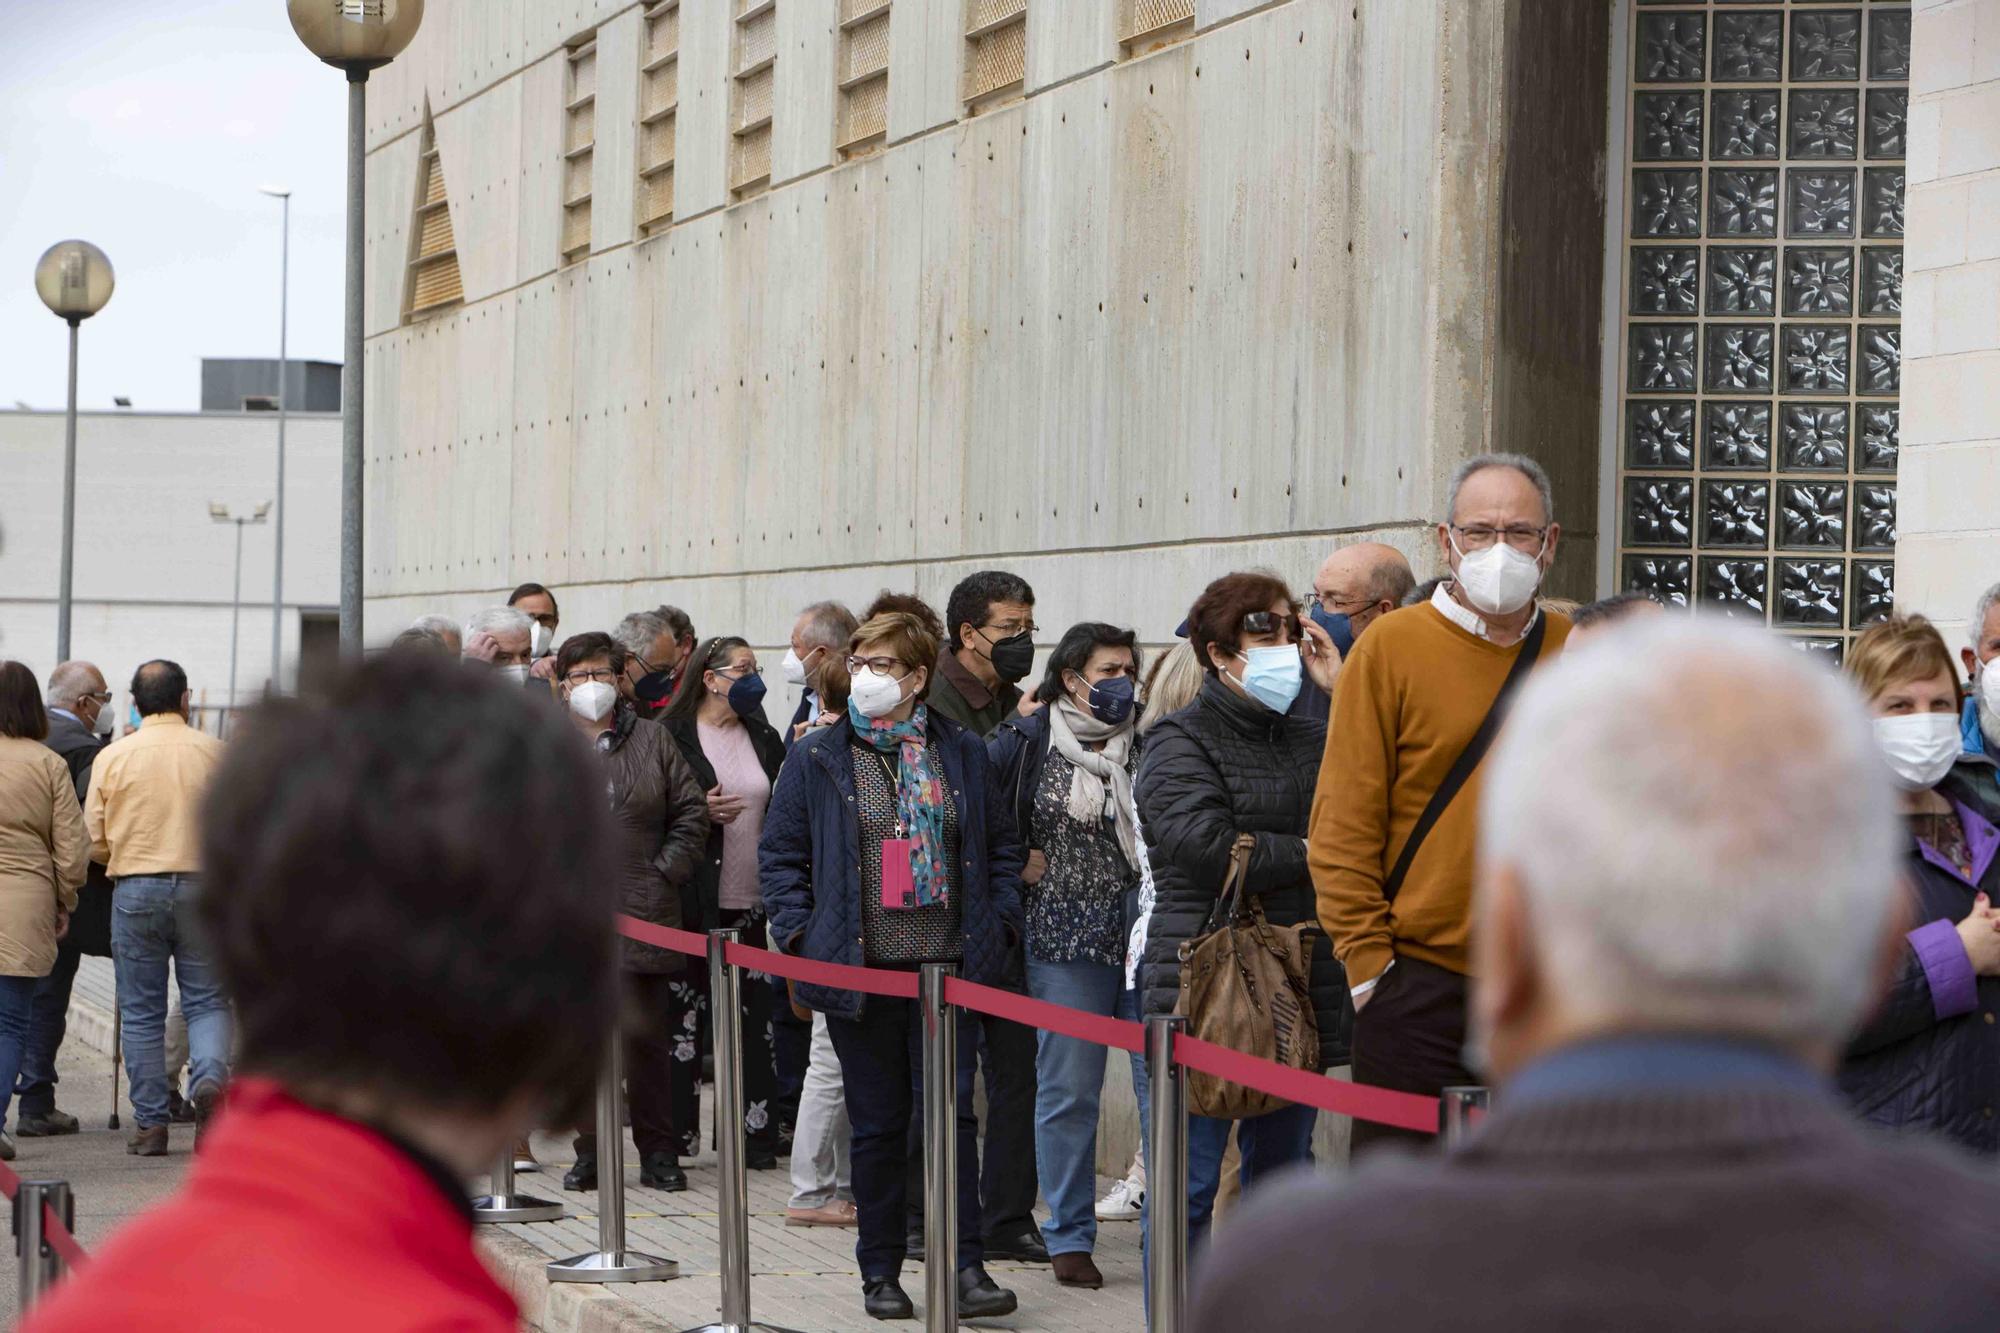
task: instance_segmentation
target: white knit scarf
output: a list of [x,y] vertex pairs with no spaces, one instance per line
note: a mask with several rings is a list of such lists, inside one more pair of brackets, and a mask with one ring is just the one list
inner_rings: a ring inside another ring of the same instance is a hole
[[[1129,762],[1135,729],[1131,715],[1121,724],[1105,724],[1066,696],[1050,706],[1050,725],[1054,749],[1073,765],[1073,776],[1067,806],[1070,817],[1087,826],[1106,816],[1108,808],[1121,849],[1133,870],[1140,868],[1137,820]],[[1102,741],[1102,750],[1087,748]]]

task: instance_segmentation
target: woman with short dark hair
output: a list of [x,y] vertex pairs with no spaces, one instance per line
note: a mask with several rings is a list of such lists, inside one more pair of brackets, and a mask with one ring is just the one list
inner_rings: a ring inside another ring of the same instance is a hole
[[[661,719],[705,794],[710,825],[704,858],[683,893],[683,915],[688,929],[737,928],[745,944],[761,948],[767,944],[767,921],[758,887],[757,849],[772,788],[785,755],[782,739],[762,714],[766,689],[754,650],[741,637],[719,636],[702,642],[688,658],[686,680]],[[765,974],[752,973],[741,987],[745,1113],[746,1163],[751,1170],[776,1168],[779,1127],[775,1113],[777,1081],[772,1029],[774,990]],[[695,1086],[699,1067],[691,1063],[676,1065],[675,1076]],[[715,1000],[699,983],[701,1009],[706,1010]]]
[[[672,739],[660,725],[640,717],[618,689],[626,653],[607,634],[592,632],[566,639],[556,655],[555,678],[571,722],[601,760],[612,815],[623,836],[617,849],[620,911],[654,925],[682,927],[682,890],[701,864],[710,826],[701,786]],[[621,937],[621,965],[631,1008],[646,1024],[625,1034],[627,1102],[644,1185],[668,1191],[686,1190],[687,1178],[678,1158],[698,1149],[699,1102],[692,1067],[696,1047],[694,993],[681,977],[686,960],[671,950]],[[595,1133],[587,1128],[576,1135],[576,1160],[562,1182],[570,1190],[596,1189],[598,1165]],[[688,1076],[673,1077],[677,1062]]]
[[[23,663],[0,662],[0,1127],[14,1090],[26,1044],[32,1004],[38,981],[49,974],[88,869],[88,845],[82,815],[66,763],[43,743],[47,735],[47,717],[35,677]],[[0,1159],[12,1160],[16,1154],[15,1141],[0,1128]]]
[[[1136,792],[1155,888],[1142,981],[1147,1013],[1173,1013],[1179,995],[1180,948],[1208,929],[1239,834],[1254,838],[1243,891],[1258,899],[1270,924],[1283,927],[1317,920],[1316,896],[1306,861],[1305,837],[1326,733],[1325,722],[1289,715],[1303,672],[1297,611],[1286,585],[1270,573],[1246,572],[1218,578],[1197,599],[1187,617],[1194,654],[1207,676],[1194,703],[1150,730]],[[1311,1160],[1310,1142],[1317,1114],[1311,1106],[1292,1105],[1237,1122],[1193,1116],[1189,1127],[1189,1243],[1204,1240],[1232,1122],[1238,1131],[1244,1192],[1280,1167]],[[1322,932],[1314,942],[1310,986],[1324,1065],[1345,1062],[1352,1013],[1344,975]]]
[[[853,635],[847,661],[851,684],[846,716],[800,740],[778,776],[760,846],[762,887],[774,937],[788,953],[822,961],[914,971],[923,963],[950,962],[970,981],[997,982],[1011,941],[1020,937],[1020,855],[979,737],[926,707],[925,696],[939,652],[938,635],[912,613],[892,612],[871,618]],[[852,1129],[852,1184],[859,1209],[857,1250],[867,1313],[878,1318],[911,1318],[913,1306],[900,1284],[908,1200],[906,1160],[923,1017],[918,1003],[800,983],[798,1001],[824,1013],[841,1068]],[[956,1009],[959,1244],[956,1260],[960,1316],[994,1316],[1015,1310],[1015,1297],[992,1283],[982,1265],[982,1235],[972,1082],[977,1030],[967,1012]]]
[[[1044,707],[1004,722],[987,745],[997,779],[1025,848],[1027,991],[1036,998],[1108,1017],[1115,1015],[1123,985],[1127,899],[1137,891],[1142,857],[1132,784],[1138,761],[1136,684],[1141,660],[1134,632],[1088,621],[1068,629],[1053,651],[1035,697]],[[1107,1050],[1100,1045],[1044,1031],[1038,1035],[1035,1117],[1037,1169],[1052,1216],[1043,1231],[1056,1279],[1062,1285],[1098,1289],[1104,1280],[1092,1257],[1095,1239],[1096,1130]]]

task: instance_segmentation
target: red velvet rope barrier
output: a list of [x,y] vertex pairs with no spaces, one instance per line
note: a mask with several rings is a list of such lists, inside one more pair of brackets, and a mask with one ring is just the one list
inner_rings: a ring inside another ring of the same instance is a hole
[[[1182,1034],[1174,1040],[1175,1063],[1327,1112],[1419,1132],[1437,1133],[1440,1102],[1436,1098],[1355,1084],[1284,1066]],[[1140,1024],[1093,1014],[953,977],[945,983],[946,1002],[1073,1038],[1133,1053],[1144,1052],[1144,1027]],[[918,996],[918,974],[813,961],[733,942],[725,948],[725,960],[737,966],[826,987],[910,1000]],[[707,956],[707,937],[692,932],[657,926],[620,914],[617,930],[629,938],[697,957]]]
[[[88,1262],[88,1255],[52,1206],[45,1202],[43,1224],[44,1234],[49,1244],[73,1269]],[[0,1195],[10,1202],[17,1198],[20,1186],[20,1177],[12,1168],[0,1161]]]

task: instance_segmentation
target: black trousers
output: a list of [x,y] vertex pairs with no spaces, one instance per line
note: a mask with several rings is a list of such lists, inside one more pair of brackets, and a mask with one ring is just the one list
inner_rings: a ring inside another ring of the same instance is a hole
[[[782,1113],[774,1046],[774,1023],[778,1000],[770,975],[748,971],[740,977],[742,1043],[744,1076],[746,1141],[753,1151],[775,1151],[781,1124],[790,1122]],[[767,918],[759,911],[723,909],[720,913],[721,926],[739,928],[741,943],[758,948],[767,948]],[[712,999],[704,990],[700,1002],[704,1015],[709,1014]],[[796,1112],[797,1093],[793,1093],[793,1116]]]
[[[1352,1062],[1355,1083],[1436,1097],[1447,1086],[1478,1082],[1462,1062],[1467,1030],[1468,979],[1460,973],[1400,955],[1355,1017]],[[1434,1136],[1358,1120],[1353,1125],[1352,1152],[1356,1158],[1386,1143],[1434,1144]]]
[[67,938],[57,944],[57,958],[50,974],[39,980],[33,998],[28,1032],[15,1091],[21,1113],[45,1114],[55,1109],[55,1087],[59,1080],[56,1068],[57,1055],[66,1034],[67,1011],[82,952],[75,943]]
[[770,981],[774,1063],[776,1076],[775,1119],[782,1130],[789,1131],[796,1120],[810,1055],[812,1022],[798,1018],[791,1008],[789,994],[784,979],[772,977]]
[[[699,1139],[698,1060],[695,1054],[695,996],[683,974],[623,973],[626,1002],[624,1048],[626,1097],[634,1140],[641,1157],[658,1152],[686,1156],[695,1154]],[[575,1136],[575,1150],[579,1156],[595,1153],[597,1146],[593,1123]]]
[[[1040,1229],[1033,1217],[1039,1183],[1035,1143],[1038,1034],[1032,1027],[984,1014],[970,1013],[979,1037],[979,1069],[986,1095],[985,1133],[979,1147],[981,1208],[985,1240],[1013,1239],[1025,1233],[1040,1238]],[[923,1231],[922,1146],[919,1125],[913,1127],[907,1150],[910,1207],[908,1225],[913,1236]]]

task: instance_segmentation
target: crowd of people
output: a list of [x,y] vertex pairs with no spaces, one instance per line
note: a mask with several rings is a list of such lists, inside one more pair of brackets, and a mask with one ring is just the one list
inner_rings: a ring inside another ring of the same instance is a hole
[[[901,970],[944,961],[971,980],[1108,1017],[1189,1011],[1192,952],[1239,908],[1301,945],[1294,972],[1309,1067],[1403,1093],[1497,1081],[1500,1109],[1466,1149],[1436,1161],[1407,1130],[1354,1122],[1355,1177],[1271,1185],[1313,1155],[1318,1112],[1292,1103],[1191,1118],[1186,1189],[1201,1327],[1305,1328],[1503,1290],[1517,1294],[1498,1326],[1645,1326],[1653,1311],[1757,1308],[1756,1273],[1829,1274],[1824,1307],[1866,1327],[1891,1289],[1946,1317],[1997,1294],[1992,1265],[1925,1267],[1916,1252],[1971,1253],[1970,1216],[2000,1196],[1933,1150],[1885,1145],[1861,1121],[1990,1158],[2000,1151],[2000,584],[1979,600],[1960,662],[1922,616],[1896,614],[1852,643],[1841,675],[1762,633],[1623,595],[1578,608],[1541,595],[1561,538],[1548,477],[1526,457],[1483,455],[1454,475],[1429,583],[1393,547],[1359,542],[1331,551],[1304,596],[1270,571],[1224,572],[1195,595],[1168,651],[1147,654],[1137,627],[1094,619],[1049,632],[1038,680],[1034,589],[1010,571],[973,573],[937,608],[909,592],[800,610],[780,670],[798,704],[777,728],[757,650],[666,605],[564,638],[556,595],[538,583],[460,621],[426,615],[325,699],[272,706],[225,746],[187,727],[187,681],[170,661],[134,675],[139,731],[102,748],[103,677],[82,662],[57,668],[46,701],[18,663],[0,670],[0,1074],[22,1099],[19,1135],[74,1131],[52,1100],[54,1043],[92,896],[108,899],[139,1154],[167,1151],[166,963],[174,962],[190,1049],[189,1115],[217,1131],[184,1199],[145,1226],[205,1233],[263,1208],[226,1152],[268,1164],[376,1132],[374,1184],[470,1173],[513,1142],[518,1168],[537,1167],[526,1132],[588,1126],[590,1042],[622,1010],[628,1112],[644,1185],[687,1189],[712,1001],[698,964],[607,930],[611,911],[826,962]],[[1099,1219],[1138,1216],[1152,1262],[1144,1147],[1110,1196],[1095,1198],[1106,1048],[959,1009],[957,1255],[924,1255],[918,1004],[754,974],[743,985],[748,1166],[791,1169],[790,1225],[853,1227],[866,1313],[909,1319],[905,1262],[951,1261],[964,1317],[1014,1311],[987,1260],[1047,1263],[1056,1285],[1094,1289]],[[127,1242],[31,1329],[85,1328],[179,1282]],[[1640,1257],[1692,1247],[1734,1275],[1690,1293]],[[1871,1250],[1855,1216],[1887,1208],[1923,1238]],[[564,1187],[596,1188],[598,1145],[581,1128]],[[488,1311],[503,1300],[460,1269],[455,1299]],[[1239,1190],[1243,1213],[1208,1243],[1216,1197]],[[1921,1206],[1887,1199],[1897,1179],[1921,1181]],[[1525,1265],[1558,1275],[1523,1292]]]

